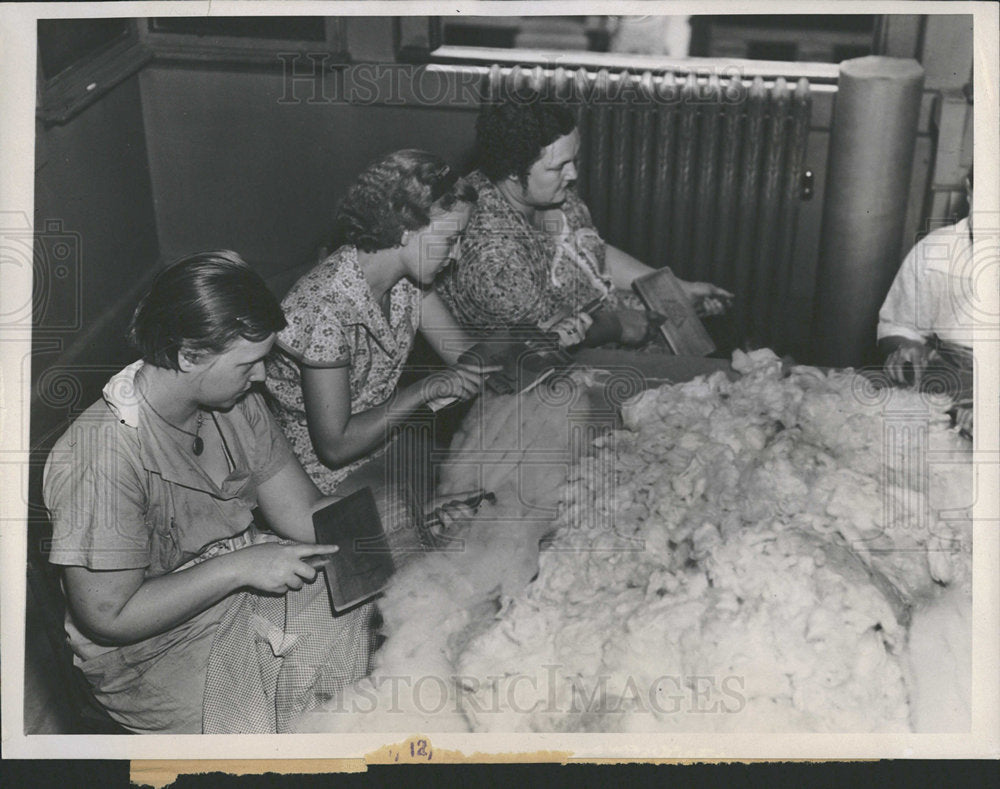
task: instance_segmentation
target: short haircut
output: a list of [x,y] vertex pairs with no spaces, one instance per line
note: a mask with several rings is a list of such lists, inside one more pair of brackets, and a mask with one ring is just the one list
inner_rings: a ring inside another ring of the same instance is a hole
[[576,115],[565,103],[544,99],[537,93],[526,94],[522,91],[515,97],[501,102],[484,105],[476,122],[476,145],[479,168],[493,183],[512,175],[524,182],[532,165],[541,157],[543,149],[561,137],[571,133],[576,127]]
[[358,177],[337,209],[336,224],[338,238],[366,252],[373,252],[398,246],[405,230],[419,230],[430,224],[432,211],[448,212],[459,202],[474,203],[478,196],[472,185],[460,180],[443,159],[428,152],[417,150],[401,150],[388,155],[367,167]]
[[136,307],[129,329],[129,339],[146,362],[164,368],[179,370],[178,355],[183,352],[195,355],[223,353],[238,337],[257,343],[288,325],[280,305],[263,281],[234,251],[222,250],[194,254],[173,262],[156,275],[149,290]]

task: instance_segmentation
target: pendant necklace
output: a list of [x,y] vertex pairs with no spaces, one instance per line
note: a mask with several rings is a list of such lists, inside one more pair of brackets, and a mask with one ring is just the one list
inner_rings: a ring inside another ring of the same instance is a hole
[[160,414],[140,390],[140,395],[155,415],[172,428],[193,438],[191,450],[195,456],[200,456],[204,449],[204,443],[199,434],[204,420],[204,412],[199,408],[197,419],[196,428],[194,432],[179,427],[168,420]]

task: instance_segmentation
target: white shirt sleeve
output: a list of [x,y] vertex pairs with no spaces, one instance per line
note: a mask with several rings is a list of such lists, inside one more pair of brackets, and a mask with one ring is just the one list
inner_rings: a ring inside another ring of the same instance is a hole
[[930,334],[930,329],[923,332],[919,329],[918,311],[921,305],[926,306],[928,298],[934,296],[929,291],[927,274],[925,270],[923,250],[924,241],[922,238],[911,250],[901,265],[880,310],[877,331],[877,340],[892,336],[898,336],[924,343]]

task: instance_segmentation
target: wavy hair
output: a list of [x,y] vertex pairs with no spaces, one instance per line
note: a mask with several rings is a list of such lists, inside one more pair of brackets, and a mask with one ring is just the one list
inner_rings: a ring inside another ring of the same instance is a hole
[[424,228],[430,223],[432,211],[448,212],[459,202],[474,203],[478,195],[472,186],[460,180],[443,159],[425,151],[408,149],[392,153],[367,167],[358,177],[338,207],[336,218],[337,238],[367,253],[399,246],[404,231]]

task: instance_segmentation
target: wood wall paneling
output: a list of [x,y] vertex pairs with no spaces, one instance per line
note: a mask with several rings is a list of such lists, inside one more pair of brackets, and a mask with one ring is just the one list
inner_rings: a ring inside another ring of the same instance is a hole
[[363,166],[376,157],[403,147],[423,148],[439,154],[459,168],[470,166],[475,104],[450,102],[451,89],[427,77],[418,96],[405,75],[414,68],[361,64],[324,75],[318,89],[308,84],[289,85],[281,73],[152,66],[142,74],[146,137],[162,254],[168,258],[202,249],[226,247],[240,252],[269,278],[312,259],[318,246],[329,238],[336,204]]
[[[100,388],[88,371],[128,361],[131,355],[123,336],[131,310],[129,295],[143,287],[158,260],[157,229],[148,170],[138,77],[130,77],[64,125],[38,130],[47,154],[36,174],[35,228],[51,230],[39,236],[40,246],[62,233],[76,246],[72,259],[61,272],[46,265],[36,268],[36,287],[45,289],[45,299],[37,301],[32,376],[34,398],[31,430],[33,447],[46,442],[76,408],[85,407],[99,395]],[[79,397],[65,403],[46,387],[34,386],[53,365],[63,366],[79,387]],[[39,247],[40,260],[49,259]]]

